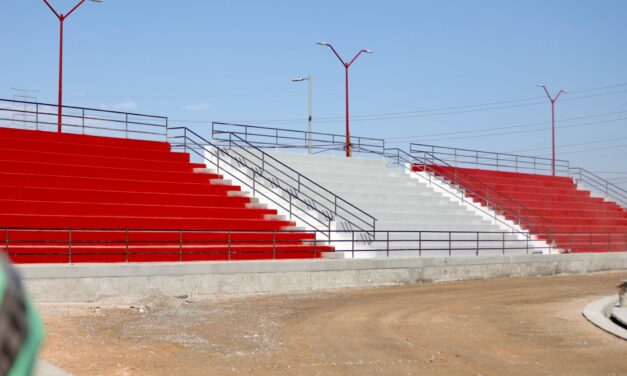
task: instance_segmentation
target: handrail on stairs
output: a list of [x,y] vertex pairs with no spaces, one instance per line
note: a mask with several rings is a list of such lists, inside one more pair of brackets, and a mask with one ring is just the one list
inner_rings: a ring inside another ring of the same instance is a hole
[[[186,127],[169,128],[169,136],[173,147],[190,151],[216,167],[218,171],[225,170],[240,183],[252,189],[255,194],[261,195],[299,219],[305,224],[330,237],[332,220],[340,219],[347,223],[350,229],[373,233],[376,228],[376,218],[308,178],[235,134],[230,134],[228,145],[219,145],[204,138]],[[205,152],[209,153],[213,160],[205,156]],[[259,187],[263,187],[271,189],[259,190]],[[242,179],[238,178],[238,174],[243,175]]]
[[[552,164],[552,160],[548,158],[507,153],[503,153],[429,145],[425,144],[410,143],[410,154],[415,155],[419,153],[432,155],[457,167],[472,167],[500,171],[511,171],[535,174],[550,173]],[[622,188],[591,172],[579,167],[571,166],[568,160],[556,159],[556,173],[560,176],[572,177],[576,182],[581,182],[595,189],[607,198],[615,201],[627,211],[627,191]]]
[[[430,155],[431,159],[421,159],[397,148],[387,148],[386,156],[400,165],[401,163],[409,166],[408,168],[413,171],[413,166],[418,165],[425,171],[437,177],[441,177],[448,181],[449,185],[456,186],[462,200],[469,194],[485,202],[486,206],[495,212],[511,219],[515,222],[531,231],[549,233],[553,233],[553,225],[551,221],[504,194],[495,190],[484,183],[460,171],[455,170],[453,175],[449,172],[443,169],[438,169],[438,164],[444,166],[453,167],[444,161],[440,160],[433,155]],[[474,188],[471,188],[467,182],[471,182]],[[437,164],[426,162],[433,162],[434,160]]]

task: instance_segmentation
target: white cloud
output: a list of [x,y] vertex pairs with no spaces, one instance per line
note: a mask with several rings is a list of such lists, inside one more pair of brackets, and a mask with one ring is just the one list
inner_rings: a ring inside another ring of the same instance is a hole
[[192,104],[184,106],[183,109],[195,111],[204,111],[208,109],[210,105],[208,104],[210,103],[201,103],[197,104]]
[[101,109],[118,111],[129,111],[138,109],[138,105],[136,102],[132,101],[123,101],[125,102],[121,102],[110,104],[102,104],[99,106]]

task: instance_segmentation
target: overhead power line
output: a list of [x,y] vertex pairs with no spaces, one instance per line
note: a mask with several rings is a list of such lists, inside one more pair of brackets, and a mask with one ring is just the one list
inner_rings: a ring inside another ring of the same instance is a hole
[[[618,141],[627,140],[627,137],[621,137],[619,138],[615,138],[599,140],[571,144],[559,145],[556,147],[559,149],[568,148],[576,146],[588,145],[595,144],[613,142]],[[521,149],[510,151],[510,153],[516,153],[534,151],[547,150],[552,148],[550,147],[540,147],[542,148]]]
[[[511,129],[520,128],[550,124],[551,122],[543,121],[541,122],[526,123],[507,126],[484,128],[478,128],[461,131],[436,133],[408,136],[386,138],[386,140],[396,140],[418,138],[425,138],[437,136],[442,136],[485,132],[497,130]],[[573,121],[574,120],[579,120],[595,118],[627,113],[627,110],[623,111],[618,111],[577,117],[560,119],[560,123]]]
[[[560,155],[569,154],[574,154],[586,152],[601,151],[612,149],[623,148],[627,148],[627,145],[623,144],[625,145],[606,146],[598,148],[585,149],[572,151],[563,152],[559,153]],[[547,157],[551,155],[549,155],[542,155],[539,157]]]
[[[451,115],[465,113],[480,112],[524,107],[545,104],[545,101],[539,101],[543,96],[531,97],[468,105],[444,107],[429,109],[362,115],[355,115],[350,118],[354,121],[373,121],[438,116]],[[627,92],[627,89],[573,97],[573,94],[585,93],[627,86],[627,82],[613,85],[587,89],[571,91],[569,93],[571,96],[563,99],[569,101],[602,96],[618,94]],[[227,122],[239,123],[260,124],[270,123],[286,125],[293,124],[302,124],[307,119],[296,118],[290,119],[241,120],[232,120]],[[334,123],[344,121],[344,116],[334,116],[332,117],[320,117],[315,119],[317,124],[324,123]],[[208,121],[189,120],[179,119],[173,119],[171,120],[176,122],[199,123],[208,123]],[[522,102],[536,101],[529,103],[522,103]],[[504,106],[504,104],[513,104]]]
[[[499,136],[518,134],[530,133],[547,131],[547,127],[542,127],[538,128],[526,130],[512,131],[485,134],[462,136],[458,137],[436,138],[430,138],[426,140],[423,138],[419,139],[424,142],[431,142],[449,140],[471,139],[476,138],[494,137]],[[608,124],[616,122],[621,121],[627,120],[627,117],[623,117],[614,119],[602,120],[591,122],[576,124],[560,126],[556,126],[556,129],[560,129],[580,127],[589,126],[596,126],[604,124]],[[393,141],[389,144],[395,144],[407,142],[412,140],[406,140],[404,141]]]

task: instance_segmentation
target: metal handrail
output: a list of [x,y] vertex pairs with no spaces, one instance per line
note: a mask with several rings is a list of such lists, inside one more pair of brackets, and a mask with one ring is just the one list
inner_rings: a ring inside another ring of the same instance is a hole
[[589,171],[579,167],[569,167],[569,173],[574,179],[576,183],[584,183],[595,189],[600,193],[603,193],[607,197],[612,199],[618,203],[623,209],[627,211],[627,191],[624,189]]
[[[545,231],[553,232],[553,225],[551,221],[504,194],[495,190],[482,182],[460,171],[452,175],[446,171],[438,168],[437,164],[445,166],[452,167],[447,163],[430,154],[430,160],[421,160],[415,156],[409,154],[398,148],[390,148],[389,150],[394,151],[390,155],[393,160],[395,156],[400,165],[401,160],[404,164],[409,164],[410,171],[415,164],[420,164],[420,166],[436,176],[446,179],[453,186],[457,185],[462,198],[470,193],[474,196],[485,201],[487,207],[507,218],[509,216],[514,222],[526,227],[529,230],[538,230],[538,227]],[[461,179],[472,182],[473,186],[478,186],[487,193],[480,193],[476,188],[472,188],[460,181]],[[529,217],[537,219],[542,223],[535,223],[529,220]],[[515,207],[515,211],[507,207]],[[436,164],[426,162],[438,162]]]
[[[215,165],[218,171],[226,164],[244,174],[247,178],[252,180],[252,185],[243,180],[240,182],[279,206],[311,227],[319,230],[320,225],[324,226],[325,230],[319,232],[329,234],[331,230],[331,221],[339,217],[355,228],[366,232],[375,230],[376,224],[376,218],[318,184],[275,158],[235,135],[231,136],[230,146],[228,149],[220,147],[185,127],[170,128],[170,132],[183,131],[183,136],[176,136],[170,135],[170,139],[175,140],[173,147],[182,147],[195,153],[205,160]],[[268,196],[267,192],[256,190],[256,183],[258,179],[279,190],[290,198],[286,199],[278,194],[273,198]],[[216,162],[206,159],[204,154],[206,150],[216,158]],[[323,217],[324,221],[308,212],[313,211]],[[256,156],[246,148],[255,150],[261,157]],[[280,172],[282,176],[271,173],[269,169]],[[242,166],[253,174],[242,172]],[[197,141],[192,140],[187,134],[197,137]],[[303,214],[295,213],[294,208],[299,209]],[[206,146],[211,146],[215,151],[207,150]],[[221,154],[227,156],[230,160],[221,158]],[[243,144],[244,148],[232,148]],[[319,193],[319,191],[325,192],[328,196]],[[293,176],[284,172],[289,171]],[[277,200],[285,201],[282,204]],[[308,216],[306,220],[302,215]]]
[[[195,133],[186,127],[170,128],[169,136],[171,140],[176,140],[180,143],[171,142],[173,148],[182,148],[187,152],[191,152],[200,157],[203,162],[212,164],[218,173],[223,170],[228,170],[225,165],[246,176],[251,177],[244,171],[242,171],[242,166],[233,164],[237,159],[227,151],[223,150]],[[327,220],[327,222],[322,221],[319,217],[312,215],[306,211],[299,214],[294,211],[292,198],[302,205],[306,205],[306,202],[299,197],[295,197],[291,195],[286,207],[284,204],[284,198],[279,194],[275,193],[271,198],[268,191],[258,191],[256,186],[258,179],[262,179],[264,184],[272,184],[272,181],[265,176],[257,174],[256,171],[244,166],[247,170],[252,170],[252,184],[242,179],[238,183],[251,189],[253,193],[263,196],[279,208],[287,211],[290,215],[290,219],[293,216],[312,228],[324,234],[329,234],[331,227],[331,218],[325,213],[314,207],[306,208],[316,212]],[[171,133],[178,130],[183,130],[183,136],[175,136]],[[214,161],[205,157],[205,152],[209,152],[216,160]],[[188,135],[188,133],[200,139],[200,142],[193,141]],[[286,190],[282,187],[276,187],[286,193]],[[210,146],[215,150],[207,149],[207,146]],[[319,226],[323,226],[325,230],[321,230]],[[229,158],[222,157],[222,155],[223,155]]]
[[[80,129],[82,134],[88,134],[92,131],[97,130],[116,135],[122,132],[128,139],[130,135],[140,139],[154,139],[163,140],[167,139],[168,118],[164,116],[153,115],[73,106],[62,106],[62,110],[67,112],[62,114],[63,122],[63,129]],[[12,113],[13,117],[0,116],[0,121],[11,122],[15,126],[23,128],[31,127],[37,130],[43,130],[47,127],[56,129],[58,112],[58,105],[46,103],[4,99],[0,99],[0,113]],[[21,120],[15,116],[22,116]],[[74,109],[77,113],[71,113]],[[4,127],[10,124],[3,124]],[[64,133],[73,133],[65,131]]]
[[[272,234],[272,259],[277,259],[277,247],[284,243],[297,247],[292,240],[277,238],[277,234],[290,233],[312,234],[313,250],[289,249],[289,253],[304,253],[317,257],[329,247],[326,243],[316,241],[315,231],[284,230],[204,230],[109,228],[39,228],[5,227],[1,229],[4,234],[0,248],[0,254],[11,256],[66,256],[71,264],[76,256],[124,256],[124,262],[129,262],[129,256],[153,255],[168,256],[177,256],[179,261],[184,261],[184,256],[211,255],[228,256],[228,261],[240,254],[268,254],[269,250],[259,251],[254,248],[255,243],[269,244],[267,240],[237,240],[235,234],[259,233]],[[377,230],[373,238],[367,241],[359,240],[362,232],[353,230],[349,239],[337,239],[338,244],[349,243],[351,247],[333,251],[348,254],[354,258],[356,253],[376,252],[378,256],[393,256],[395,252],[417,251],[419,257],[430,251],[444,252],[451,257],[455,251],[473,251],[474,255],[479,256],[487,251],[497,251],[505,255],[510,251],[524,251],[528,254],[532,251],[548,250],[552,254],[556,249],[550,244],[545,246],[531,243],[528,233],[518,233],[491,231],[399,231]],[[627,233],[588,232],[590,233],[555,233],[570,238],[570,243],[559,246],[568,252],[581,248],[598,251],[627,251]],[[112,232],[123,235],[119,240],[81,239],[79,233],[101,233]],[[187,234],[225,234],[227,239],[217,240],[186,239]],[[108,252],[80,251],[81,247],[93,247],[95,246],[108,247],[112,250]],[[135,235],[157,233],[165,237],[158,239],[135,239]],[[63,240],[59,237],[42,239],[41,234],[46,232],[63,234]],[[165,250],[157,252],[141,250],[156,244]],[[226,250],[198,250],[199,247],[213,246],[226,247]],[[247,249],[232,250],[239,244],[252,245]],[[40,233],[36,238],[29,238],[22,233]],[[48,248],[47,252],[35,252],[30,248]],[[364,244],[367,248],[356,248],[356,244]],[[523,235],[518,239],[511,235]],[[434,247],[438,243],[446,247]],[[21,248],[28,251],[15,252]],[[50,252],[50,248],[61,249]],[[332,232],[346,232],[336,230]]]
[[[464,191],[471,191],[479,198],[483,198],[489,207],[504,215],[513,217],[515,222],[526,226],[532,228],[543,226],[545,231],[547,228],[552,230],[552,224],[549,220],[525,207],[525,206],[473,178],[468,177],[468,180],[475,180],[475,185],[479,185],[486,189],[488,196],[467,188]],[[236,135],[251,144],[248,139],[261,134],[265,137],[271,137],[271,140],[254,140],[255,146],[260,142],[262,147],[280,148],[293,146],[281,142],[282,138],[279,132],[282,129],[274,128],[268,128],[225,123],[213,123],[213,131],[214,137],[218,137],[222,142],[230,142],[231,138],[219,138],[221,134],[231,134]],[[395,148],[385,148],[383,139],[380,144],[384,149],[376,148],[370,148],[361,146],[362,152],[365,152],[388,157],[391,150],[395,150]],[[322,149],[322,152],[330,150],[342,150],[345,146],[343,142],[337,142],[321,147],[318,144],[318,149]],[[509,203],[512,207],[517,208],[518,213],[511,210],[502,205],[497,204],[494,199],[489,197],[490,195],[499,197]],[[290,130],[285,130],[303,137],[294,137],[288,139],[307,140],[307,132]],[[412,156],[397,148],[397,160],[403,154],[407,154],[406,163],[412,163]],[[224,131],[218,128],[219,124],[231,127],[236,127],[235,131]],[[536,225],[533,220],[526,219],[521,216],[525,214],[532,218],[538,218],[541,223]],[[341,139],[342,135],[336,135],[323,133],[320,135],[332,136],[332,140]],[[271,135],[267,135],[258,130],[267,130]],[[249,128],[255,130],[250,132]],[[239,130],[237,127],[244,128]],[[448,179],[454,182],[454,179]]]
[[[514,170],[515,172],[530,171],[534,173],[541,171],[551,171],[552,159],[547,158],[506,153],[489,152],[480,150],[456,148],[414,143],[410,143],[410,153],[413,155],[417,153],[423,153],[427,152],[438,157],[440,159],[458,166],[465,165],[465,166],[484,167],[494,168],[498,171],[503,170]],[[556,160],[556,171],[567,172],[569,167],[569,161],[565,160]]]
[[[311,141],[311,148],[314,154],[321,152],[332,150],[344,150],[346,143],[346,136],[337,134],[316,132],[310,132],[281,128],[265,127],[241,124],[218,122],[212,122],[212,137],[217,142],[229,141],[220,135],[237,134],[245,140],[259,148],[270,149],[308,149],[308,141]],[[354,152],[364,152],[369,153],[382,154],[385,148],[385,139],[351,136],[351,147]]]
[[[316,194],[320,199],[324,200],[333,205],[333,210],[329,207],[325,205],[325,209],[330,211],[339,217],[353,225],[358,229],[364,231],[374,231],[376,227],[376,218],[365,211],[307,177],[256,146],[243,139],[237,134],[229,134],[229,148],[233,150],[233,145],[239,147],[249,153],[251,157],[260,158],[253,153],[250,153],[249,149],[253,149],[257,153],[261,155],[262,166],[256,165],[264,171],[264,166],[270,166],[292,181],[291,183],[277,177],[282,182],[301,193],[304,183],[311,185],[332,197],[331,199],[309,188],[311,192]],[[347,218],[337,209],[342,209],[354,218],[354,219]],[[356,212],[367,219],[360,217],[352,212]],[[272,163],[278,164],[279,167],[272,166]],[[287,174],[286,171],[291,172],[294,176]],[[355,223],[355,218],[362,223]],[[366,229],[362,226],[371,227]],[[344,208],[346,204],[349,208]],[[267,160],[271,161],[270,165]]]

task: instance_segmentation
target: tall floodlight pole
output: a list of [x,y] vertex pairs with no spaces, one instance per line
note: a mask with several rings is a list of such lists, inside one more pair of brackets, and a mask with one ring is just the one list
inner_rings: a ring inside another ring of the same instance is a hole
[[307,150],[310,155],[312,151],[312,134],[311,136],[312,130],[312,75],[310,74],[306,77],[298,77],[292,80],[294,82],[299,82],[308,81],[309,91],[308,99],[308,103],[309,107],[308,108],[309,112],[308,116],[307,145]]
[[552,175],[555,176],[556,174],[556,157],[555,136],[555,104],[561,94],[566,94],[566,90],[561,89],[554,98],[551,96],[546,86],[547,85],[542,85],[538,84],[537,86],[543,88],[546,94],[549,99],[551,104],[552,116]]
[[340,61],[345,68],[345,75],[346,97],[346,157],[351,157],[350,131],[349,124],[349,68],[359,56],[363,53],[372,53],[372,51],[367,49],[363,49],[358,52],[349,62],[344,61],[340,56],[332,45],[326,42],[319,42],[316,44],[329,47]]
[[[43,0],[44,2],[58,19],[60,27],[59,37],[60,41],[59,46],[59,73],[58,96],[58,133],[62,133],[62,102],[63,96],[62,92],[63,84],[63,31],[64,21],[78,8],[87,0],[82,0],[77,3],[67,14],[59,13],[53,8],[47,0]],[[90,1],[98,3],[105,1],[103,0],[90,0]]]

